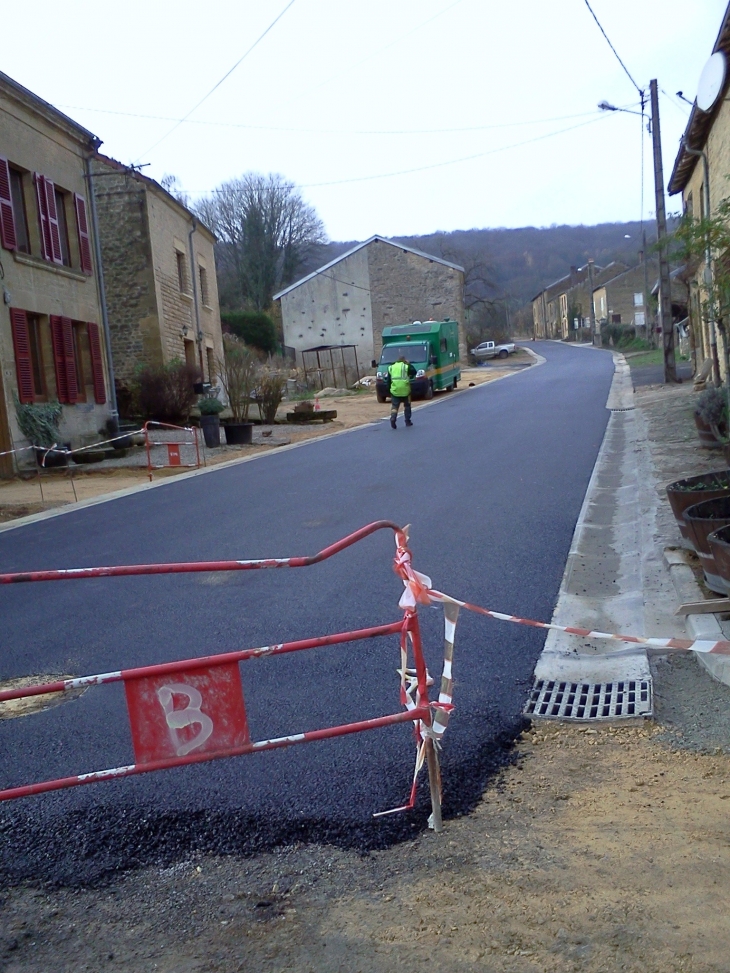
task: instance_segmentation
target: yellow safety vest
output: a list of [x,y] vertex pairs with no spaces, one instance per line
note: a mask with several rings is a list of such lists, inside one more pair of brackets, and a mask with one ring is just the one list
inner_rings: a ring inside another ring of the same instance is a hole
[[391,377],[390,393],[398,397],[407,397],[410,393],[410,381],[408,375],[408,371],[409,365],[405,362],[396,362],[389,366],[388,370]]

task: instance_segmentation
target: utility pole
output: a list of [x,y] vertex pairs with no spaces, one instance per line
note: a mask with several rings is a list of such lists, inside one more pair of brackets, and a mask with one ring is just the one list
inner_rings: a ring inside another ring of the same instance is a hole
[[660,282],[660,300],[658,309],[663,341],[664,367],[664,383],[677,383],[674,347],[674,326],[672,321],[670,280],[667,256],[667,236],[662,157],[657,84],[656,78],[650,81],[651,113],[651,120],[653,147],[655,186],[657,233],[659,256]]
[[593,275],[594,265],[593,259],[588,259],[588,266],[589,298],[589,309],[591,332],[593,346],[602,347],[602,342],[600,333],[597,329],[594,301],[593,297],[594,285]]

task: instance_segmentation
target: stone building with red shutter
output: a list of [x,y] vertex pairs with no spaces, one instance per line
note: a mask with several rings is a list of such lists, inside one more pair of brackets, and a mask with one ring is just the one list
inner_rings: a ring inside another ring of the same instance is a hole
[[[28,445],[17,424],[15,402],[28,403],[58,400],[63,406],[60,441],[77,445],[95,440],[110,418],[109,382],[99,281],[95,259],[88,173],[90,159],[98,149],[100,139],[0,71],[0,366],[0,452]],[[12,475],[15,466],[10,458],[0,456],[0,475]]]

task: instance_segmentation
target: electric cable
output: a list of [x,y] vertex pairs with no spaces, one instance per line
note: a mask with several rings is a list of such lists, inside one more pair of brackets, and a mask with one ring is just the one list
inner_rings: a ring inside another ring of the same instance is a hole
[[139,162],[141,158],[151,152],[172,133],[211,96],[250,54],[297,0],[290,0],[285,7],[238,60],[223,76],[190,110],[187,114],[149,148],[142,153],[136,161]]
[[621,66],[631,82],[641,95],[642,91],[628,70],[605,31],[592,8],[588,0],[583,0],[594,19],[604,37]]

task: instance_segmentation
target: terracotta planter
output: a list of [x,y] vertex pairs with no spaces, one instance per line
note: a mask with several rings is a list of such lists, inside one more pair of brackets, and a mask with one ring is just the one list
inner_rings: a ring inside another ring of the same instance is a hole
[[666,487],[667,496],[681,534],[683,546],[693,549],[688,533],[683,514],[687,508],[701,502],[725,496],[730,497],[730,470],[719,470],[675,481]]
[[720,528],[709,535],[708,540],[714,559],[718,576],[721,580],[724,586],[724,593],[730,595],[730,526]]
[[708,539],[711,533],[730,524],[730,496],[705,501],[689,507],[683,512],[689,537],[702,565],[706,584],[715,592],[725,595],[725,585],[719,573]]
[[700,443],[703,448],[714,449],[722,448],[723,444],[715,435],[709,425],[696,413],[694,413],[694,419],[699,435]]

